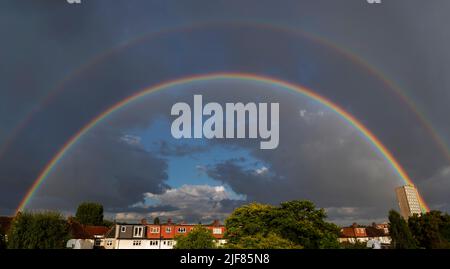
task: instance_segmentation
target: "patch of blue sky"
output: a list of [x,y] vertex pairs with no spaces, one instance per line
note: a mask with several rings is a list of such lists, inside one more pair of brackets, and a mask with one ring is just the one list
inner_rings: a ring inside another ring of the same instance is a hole
[[[213,142],[207,139],[177,139],[173,138],[170,132],[170,122],[168,118],[164,116],[160,116],[152,122],[148,128],[131,132],[131,134],[140,138],[141,144],[146,150],[159,156],[167,161],[168,167],[167,171],[168,177],[167,184],[173,188],[177,188],[183,185],[199,185],[224,186],[227,191],[231,195],[230,199],[236,199],[241,200],[246,198],[241,195],[237,194],[232,191],[230,187],[208,176],[207,169],[215,165],[232,159],[237,161],[239,165],[245,169],[254,170],[269,166],[252,155],[249,149],[237,146]],[[161,144],[165,145],[166,149],[162,151]]]

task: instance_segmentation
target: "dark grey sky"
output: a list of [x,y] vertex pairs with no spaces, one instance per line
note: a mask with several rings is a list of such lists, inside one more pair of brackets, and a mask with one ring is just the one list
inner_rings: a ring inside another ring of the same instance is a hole
[[[342,52],[352,54],[397,84],[445,143],[449,143],[450,59],[450,35],[448,30],[450,3],[444,0],[417,1],[409,0],[384,1],[379,5],[368,5],[365,0],[253,1],[123,1],[90,0],[78,5],[69,5],[62,0],[42,1],[7,1],[0,2],[0,214],[11,214],[41,170],[68,139],[94,117],[110,106],[142,88],[178,77],[215,72],[246,72],[269,76],[307,86],[341,106],[363,122],[392,152],[418,186],[425,199],[432,208],[449,211],[450,165],[436,142],[420,122],[414,112],[380,80]],[[160,117],[165,115],[175,100],[191,100],[190,90],[176,98],[170,94],[148,99],[148,106],[138,106],[111,120],[111,126],[97,128],[64,160],[64,164],[42,189],[34,207],[71,211],[78,202],[88,199],[103,202],[111,214],[144,214],[146,210],[198,219],[203,211],[209,217],[220,217],[242,201],[232,195],[243,195],[249,200],[275,203],[286,199],[307,198],[328,209],[331,218],[338,222],[381,220],[390,207],[395,207],[392,188],[399,182],[390,179],[389,170],[358,137],[332,115],[322,118],[317,113],[321,108],[308,106],[308,102],[276,91],[272,94],[249,90],[245,83],[217,93],[202,92],[221,102],[234,95],[234,100],[265,101],[279,100],[282,107],[280,148],[270,152],[255,151],[254,144],[240,141],[233,143],[251,159],[260,161],[270,167],[271,174],[259,175],[248,167],[243,167],[229,154],[216,163],[207,165],[201,171],[216,184],[171,183],[171,156],[205,151],[194,145],[186,145],[182,151],[171,145],[157,153],[119,140],[125,133],[148,128]],[[158,205],[144,208],[129,206],[143,201],[144,196],[160,201]],[[302,109],[312,112],[307,129],[299,114]],[[340,139],[346,140],[345,147],[339,148]],[[211,91],[222,86],[210,83]],[[140,42],[127,42],[146,35]],[[215,188],[211,185],[224,185],[228,189]],[[208,206],[194,211],[199,203]],[[271,195],[266,194],[267,186],[271,186]],[[327,41],[318,43],[312,36]],[[112,177],[116,184],[109,184]]]

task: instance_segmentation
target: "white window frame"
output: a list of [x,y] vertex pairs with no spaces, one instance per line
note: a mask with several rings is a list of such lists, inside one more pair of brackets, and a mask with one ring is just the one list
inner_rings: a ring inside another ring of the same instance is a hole
[[160,232],[160,227],[150,227],[150,233],[154,233],[155,234]]
[[121,226],[121,230],[119,230],[123,233],[126,232],[126,228],[128,227],[124,226]]
[[178,233],[186,233],[187,231],[186,227],[180,227],[177,229]]
[[133,229],[133,237],[142,237],[143,235],[143,229],[144,231],[143,227],[139,226],[135,226]]
[[213,228],[213,234],[220,235],[218,234],[222,234],[222,229],[220,228]]

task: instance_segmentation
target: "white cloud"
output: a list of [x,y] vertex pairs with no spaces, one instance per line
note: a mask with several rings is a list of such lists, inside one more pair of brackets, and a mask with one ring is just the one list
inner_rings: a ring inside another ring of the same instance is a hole
[[229,202],[238,202],[245,200],[245,196],[235,194],[233,191],[229,190],[223,185],[214,186],[206,185],[183,185],[178,188],[169,189],[160,194],[148,193],[143,194],[145,202],[141,202],[131,206],[135,208],[150,209],[161,206],[169,206],[177,209],[169,211],[158,211],[144,214],[136,213],[120,213],[115,215],[117,219],[129,220],[130,219],[137,220],[143,217],[169,217],[175,219],[187,219],[196,221],[201,220],[224,219],[230,213]]
[[127,134],[120,137],[120,140],[130,145],[136,146],[141,145],[142,138],[138,136]]
[[300,110],[300,115],[302,118],[306,116],[307,110],[303,109]]
[[263,166],[260,168],[255,169],[255,173],[259,175],[267,174],[269,170],[267,167]]
[[156,200],[163,204],[167,204],[174,205],[178,207],[185,207],[189,203],[195,203],[199,201],[219,201],[230,198],[224,186],[195,185],[194,185],[184,185],[179,188],[169,189],[165,193],[161,194],[157,194],[149,193],[144,194],[145,198],[152,200]]
[[326,116],[326,112],[322,110],[314,111],[309,111],[303,108],[299,110],[299,114],[301,118],[308,122],[314,119],[320,118]]

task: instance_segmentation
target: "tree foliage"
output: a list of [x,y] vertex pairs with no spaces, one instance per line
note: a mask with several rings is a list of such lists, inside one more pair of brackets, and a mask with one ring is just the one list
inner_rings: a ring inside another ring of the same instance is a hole
[[103,207],[101,204],[89,202],[84,202],[78,206],[76,213],[76,219],[80,224],[89,225],[104,225],[103,216]]
[[240,241],[236,244],[232,243],[227,244],[226,247],[230,249],[301,249],[302,247],[296,244],[291,241],[280,236],[272,232],[268,232],[267,236],[263,236],[263,235],[259,233],[255,235],[251,236],[246,236],[242,237]]
[[[251,244],[255,246],[259,246],[254,240],[261,240],[270,236],[276,236],[287,241],[293,243],[274,244],[281,242],[275,240],[272,248],[279,248],[280,245],[287,248],[339,248],[338,238],[339,228],[335,225],[325,221],[326,215],[323,209],[316,209],[314,204],[309,201],[294,200],[282,203],[277,207],[269,205],[254,203],[237,208],[226,220],[227,236],[230,245],[239,248],[244,248],[251,247],[247,241],[249,237],[254,238]],[[264,247],[266,242],[263,242]]]
[[215,239],[213,236],[211,231],[200,225],[197,226],[185,236],[179,236],[176,238],[176,242],[175,249],[211,249],[216,248]]
[[67,223],[60,213],[52,212],[33,213],[25,212],[23,213],[19,213],[13,220],[8,236],[8,248],[17,249],[56,249],[65,248],[66,242],[70,237],[69,232],[69,228]]
[[443,214],[439,211],[432,211],[427,213],[420,216],[416,215],[416,214],[408,219],[408,225],[414,237],[418,242],[420,247],[430,249],[435,249],[450,248],[450,216],[447,214]]
[[417,248],[417,244],[410,230],[406,221],[402,218],[398,212],[391,210],[389,213],[389,232],[392,239],[392,243],[391,244],[393,248],[402,249],[413,249]]

